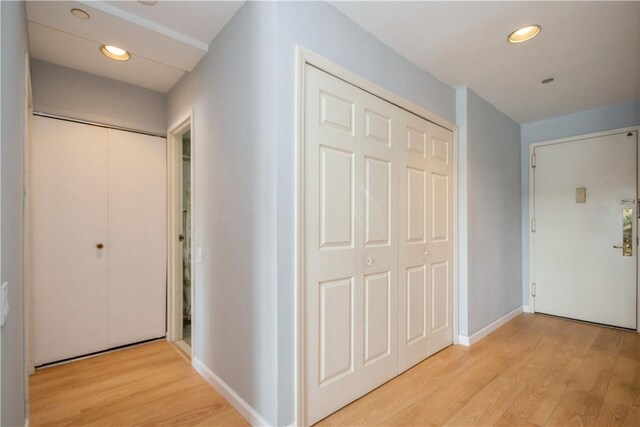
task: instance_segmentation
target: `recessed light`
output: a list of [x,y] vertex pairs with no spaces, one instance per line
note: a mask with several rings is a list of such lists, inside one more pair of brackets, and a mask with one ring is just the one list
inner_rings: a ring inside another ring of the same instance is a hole
[[121,48],[111,45],[101,45],[100,48],[100,52],[109,58],[116,60],[123,61],[130,59],[130,54],[125,50]]
[[147,6],[152,6],[156,4],[157,2],[157,0],[138,0],[138,2],[143,4]]
[[90,15],[85,11],[81,9],[77,8],[73,8],[72,10],[71,8],[71,14],[77,18],[84,20],[88,20],[90,17]]
[[554,78],[546,78],[542,80],[541,83],[544,84],[552,83],[554,80]]
[[521,28],[512,32],[508,37],[508,41],[511,43],[520,43],[531,39],[539,34],[541,30],[541,25],[529,25]]

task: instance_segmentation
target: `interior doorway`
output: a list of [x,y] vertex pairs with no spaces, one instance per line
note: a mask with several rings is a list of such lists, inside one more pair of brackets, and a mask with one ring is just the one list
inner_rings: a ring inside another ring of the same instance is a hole
[[168,160],[170,173],[169,178],[168,211],[169,219],[169,248],[168,319],[168,330],[167,337],[168,341],[175,342],[183,351],[189,355],[193,354],[194,340],[194,310],[193,305],[195,293],[194,287],[195,283],[193,259],[194,249],[194,223],[192,214],[194,203],[193,181],[194,171],[193,163],[194,147],[194,136],[191,115],[169,130]]

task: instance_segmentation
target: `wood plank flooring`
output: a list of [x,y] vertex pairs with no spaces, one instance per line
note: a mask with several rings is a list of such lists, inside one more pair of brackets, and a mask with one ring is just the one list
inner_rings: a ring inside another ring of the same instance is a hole
[[[371,425],[470,426],[640,426],[640,334],[539,315],[522,314],[472,347],[451,346],[320,422],[321,426]],[[102,426],[159,425],[247,425],[246,421],[208,384],[191,367],[187,360],[165,341],[138,347],[39,371],[31,379],[31,426],[98,425]]]
[[135,425],[148,426],[198,425],[211,426],[224,425],[243,426],[248,424],[191,366],[187,356],[167,342],[161,341],[37,371],[30,379],[30,426],[131,426]]
[[540,315],[522,314],[472,347],[452,346],[435,355],[317,424],[323,426],[371,425],[402,426],[414,425],[428,426],[640,426],[640,334]]

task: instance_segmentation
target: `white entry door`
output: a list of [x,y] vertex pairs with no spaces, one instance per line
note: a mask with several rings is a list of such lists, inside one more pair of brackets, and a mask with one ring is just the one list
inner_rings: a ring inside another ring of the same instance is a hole
[[636,329],[637,213],[636,167],[637,151],[637,132],[624,133],[535,147],[534,200],[533,265],[535,288],[535,311],[570,318],[627,328]]

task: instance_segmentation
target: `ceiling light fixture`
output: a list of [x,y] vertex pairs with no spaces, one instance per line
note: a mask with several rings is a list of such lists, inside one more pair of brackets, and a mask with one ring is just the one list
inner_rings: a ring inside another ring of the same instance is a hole
[[88,20],[90,17],[90,15],[85,11],[81,9],[76,8],[72,8],[74,9],[71,9],[71,14],[77,18],[84,20]]
[[541,83],[544,84],[552,83],[554,80],[554,78],[546,78],[542,80]]
[[147,6],[154,6],[157,2],[157,0],[138,0],[138,2],[143,4]]
[[541,25],[529,25],[518,29],[509,34],[508,39],[509,42],[515,44],[524,42],[531,39],[536,36],[541,32]]
[[125,50],[115,46],[109,45],[101,45],[100,48],[100,52],[107,57],[115,60],[124,61],[130,59],[130,54]]

